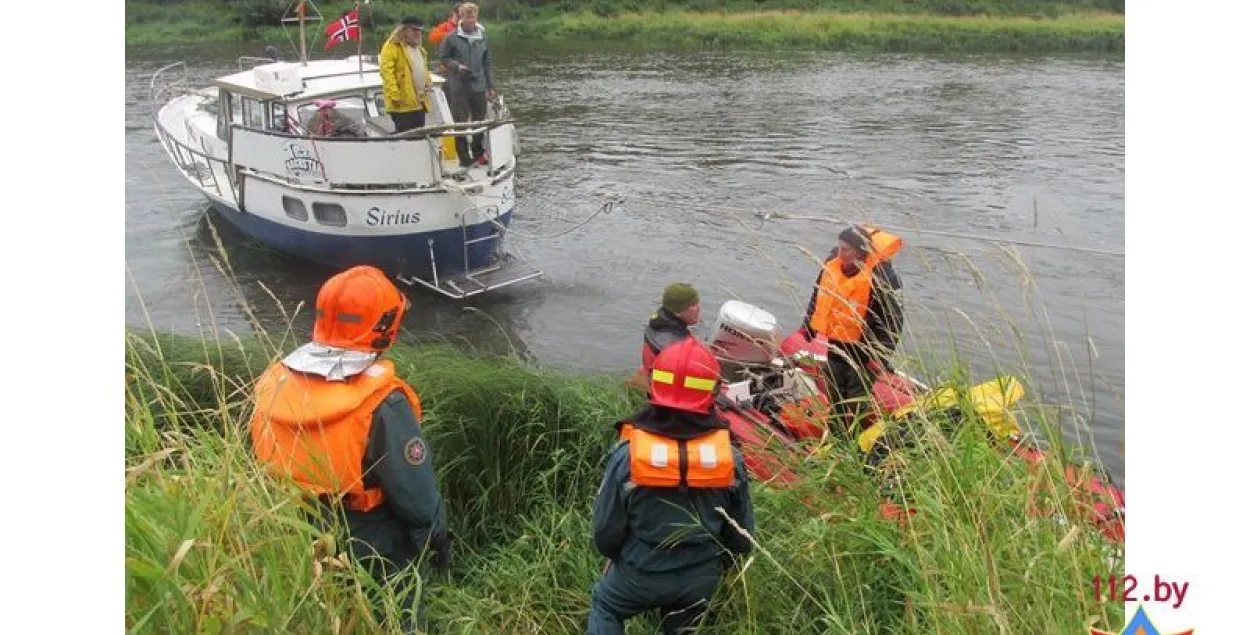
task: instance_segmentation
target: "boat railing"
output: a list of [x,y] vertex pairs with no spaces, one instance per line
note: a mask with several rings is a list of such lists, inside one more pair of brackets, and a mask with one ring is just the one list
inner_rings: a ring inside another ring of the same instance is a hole
[[175,62],[159,69],[151,76],[149,90],[149,106],[151,114],[155,118],[161,104],[165,103],[172,97],[190,92],[185,62]]
[[237,201],[237,193],[234,180],[230,175],[230,168],[226,161],[211,156],[201,149],[194,148],[178,139],[165,128],[158,118],[154,118],[154,126],[159,140],[178,167],[188,178],[198,182],[201,187],[214,193],[221,198]]
[[246,71],[262,64],[270,64],[279,61],[270,57],[240,56],[237,60],[240,71]]
[[423,127],[389,135],[384,138],[393,139],[416,139],[432,137],[445,137],[468,136],[483,134],[494,128],[516,122],[512,119],[494,120],[450,123]]

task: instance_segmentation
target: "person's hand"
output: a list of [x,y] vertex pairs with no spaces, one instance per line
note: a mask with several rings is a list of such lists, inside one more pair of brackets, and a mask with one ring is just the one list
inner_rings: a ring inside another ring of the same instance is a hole
[[495,101],[498,96],[497,91],[493,89],[489,89],[486,94],[489,101]]

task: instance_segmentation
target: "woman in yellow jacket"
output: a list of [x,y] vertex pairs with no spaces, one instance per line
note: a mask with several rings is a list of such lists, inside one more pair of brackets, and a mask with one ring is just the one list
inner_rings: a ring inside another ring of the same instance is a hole
[[382,47],[379,56],[380,73],[383,85],[385,109],[392,119],[396,133],[425,126],[426,113],[432,108],[429,92],[432,87],[432,79],[428,67],[426,54],[421,44],[423,36],[423,21],[416,17],[406,17],[392,32]]

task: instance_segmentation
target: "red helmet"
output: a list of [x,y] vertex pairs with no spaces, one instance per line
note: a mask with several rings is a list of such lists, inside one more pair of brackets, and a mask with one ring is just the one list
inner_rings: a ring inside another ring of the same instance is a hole
[[668,407],[697,414],[706,414],[711,412],[720,379],[721,370],[719,362],[707,348],[695,338],[691,337],[668,346],[656,357],[651,375],[650,392],[652,405]]
[[365,352],[382,352],[394,343],[401,322],[410,305],[407,299],[381,271],[374,267],[362,265],[349,269],[334,276],[324,283],[317,297],[313,341],[323,345]]

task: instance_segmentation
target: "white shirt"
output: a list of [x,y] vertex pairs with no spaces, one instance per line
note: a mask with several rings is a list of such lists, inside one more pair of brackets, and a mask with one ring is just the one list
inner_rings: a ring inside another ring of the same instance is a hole
[[412,79],[418,99],[426,90],[426,73],[427,69],[423,53],[419,48],[405,45],[404,48],[408,56],[412,70]]

